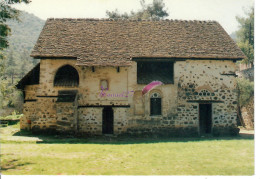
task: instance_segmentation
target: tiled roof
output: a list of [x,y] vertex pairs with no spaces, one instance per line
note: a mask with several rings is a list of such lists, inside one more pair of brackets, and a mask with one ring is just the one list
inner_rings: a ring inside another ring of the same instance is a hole
[[65,58],[72,57],[77,58],[77,65],[103,65],[120,66],[129,65],[132,58],[136,57],[175,58],[193,58],[226,59],[241,59],[245,57],[239,48],[220,25],[217,21],[190,21],[172,20],[150,21],[126,20],[96,19],[71,19],[63,18],[61,19],[48,19],[40,35],[31,55],[36,58],[49,57],[54,57]]

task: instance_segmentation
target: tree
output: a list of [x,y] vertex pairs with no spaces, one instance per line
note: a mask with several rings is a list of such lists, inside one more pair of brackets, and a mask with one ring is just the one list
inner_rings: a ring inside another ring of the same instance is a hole
[[7,36],[10,35],[11,31],[10,27],[6,24],[6,22],[8,19],[12,19],[19,20],[19,13],[20,11],[11,7],[12,4],[20,3],[25,2],[23,3],[28,3],[31,1],[29,0],[1,0],[0,5],[0,75],[3,73],[4,69],[3,61],[4,59],[3,49],[7,48],[8,47],[8,43]]
[[242,63],[254,65],[254,49],[253,45],[250,44],[249,41],[244,41],[246,42],[238,42],[238,45],[243,52],[246,56],[248,58],[243,59]]
[[247,58],[243,60],[243,63],[250,64],[254,65],[254,7],[252,7],[247,13],[246,11],[247,17],[239,17],[237,16],[236,18],[240,25],[240,29],[236,33],[238,41],[238,45],[247,57]]
[[10,90],[12,87],[13,89],[12,85],[9,89],[7,82],[7,81],[4,76],[5,68],[5,63],[4,59],[6,59],[5,55],[3,54],[3,50],[7,48],[8,47],[8,43],[7,36],[10,35],[11,31],[11,29],[6,23],[6,21],[10,19],[19,20],[19,13],[20,11],[11,7],[12,4],[20,3],[25,2],[23,3],[28,3],[31,1],[29,0],[1,0],[0,5],[0,107],[3,107],[4,105],[4,100],[5,102],[8,98],[8,94],[11,93]]
[[16,71],[18,71],[18,75],[20,76],[21,79],[24,76],[29,69],[36,65],[35,60],[36,59],[31,58],[30,55],[29,51],[26,49],[24,49],[22,53],[19,56],[20,60],[19,61],[18,68],[20,68]]
[[165,17],[169,16],[168,12],[164,9],[165,7],[163,0],[153,0],[153,3],[151,4],[145,4],[145,0],[141,0],[140,3],[142,7],[142,9],[136,12],[132,11],[129,14],[125,12],[126,13],[120,14],[119,11],[117,9],[113,11],[106,11],[106,15],[110,18],[115,19],[129,19],[138,20],[140,19],[145,20],[143,19],[158,20],[162,19]]
[[0,10],[1,8],[0,15],[0,50],[4,50],[3,49],[8,47],[8,42],[6,38],[9,34],[10,35],[11,30],[7,24],[6,25],[6,21],[9,19],[12,19],[19,20],[19,13],[20,11],[11,7],[11,5],[16,3],[20,3],[25,2],[23,3],[28,3],[31,1],[29,0],[1,0],[0,5]]
[[16,64],[14,58],[13,52],[12,50],[9,54],[9,55],[7,59],[7,65],[6,74],[11,77],[11,83],[12,85],[14,81],[14,77],[16,70]]

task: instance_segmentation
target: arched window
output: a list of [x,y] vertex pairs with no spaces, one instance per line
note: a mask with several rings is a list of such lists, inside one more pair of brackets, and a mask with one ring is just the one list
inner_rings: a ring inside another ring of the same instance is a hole
[[154,94],[153,92],[150,98],[150,114],[151,116],[156,115],[161,115],[161,110],[162,112],[161,107],[162,109],[161,104],[161,97],[159,93],[155,92]]
[[73,67],[69,65],[62,66],[64,67],[59,68],[55,76],[54,82],[54,86],[62,86],[73,87],[77,87],[79,84],[79,76],[77,70]]
[[205,89],[204,89],[200,91],[199,94],[201,96],[210,96],[211,94],[211,92]]

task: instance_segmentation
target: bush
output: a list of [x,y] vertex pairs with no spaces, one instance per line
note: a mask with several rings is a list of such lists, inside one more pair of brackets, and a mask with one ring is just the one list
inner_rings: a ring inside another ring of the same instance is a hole
[[249,101],[252,96],[254,96],[254,82],[250,82],[249,80],[245,79],[238,79],[237,82],[238,87],[239,103],[240,107],[242,107],[246,105]]

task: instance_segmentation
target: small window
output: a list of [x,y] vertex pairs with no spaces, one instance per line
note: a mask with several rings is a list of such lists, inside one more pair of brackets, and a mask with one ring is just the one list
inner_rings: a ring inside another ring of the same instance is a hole
[[151,95],[150,102],[150,115],[152,116],[157,115],[161,115],[161,97],[159,93],[154,93]]
[[100,84],[101,86],[100,85],[101,91],[103,89],[104,90],[108,90],[108,81],[106,80],[101,80]]

